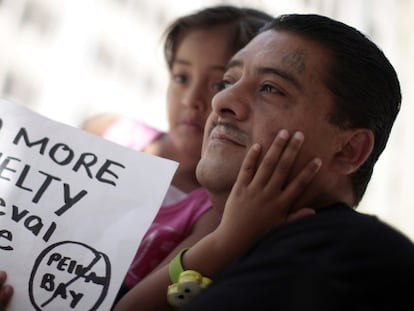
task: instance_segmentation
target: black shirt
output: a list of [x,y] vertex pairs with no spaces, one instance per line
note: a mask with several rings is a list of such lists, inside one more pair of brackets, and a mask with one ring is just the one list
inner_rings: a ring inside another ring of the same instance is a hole
[[406,237],[394,229],[380,221],[375,217],[362,214],[342,204],[336,204],[322,210],[315,215],[304,218],[297,221],[279,226],[257,241],[250,250],[215,279],[208,289],[179,310],[215,311],[222,310],[271,310],[286,311],[299,310],[326,311],[387,310],[391,311],[402,310],[414,310],[414,244]]

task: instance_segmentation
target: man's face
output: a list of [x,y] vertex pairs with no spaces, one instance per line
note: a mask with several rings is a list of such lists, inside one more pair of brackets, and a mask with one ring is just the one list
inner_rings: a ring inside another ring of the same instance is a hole
[[265,152],[280,129],[287,129],[291,134],[299,130],[304,133],[305,143],[293,169],[295,173],[316,155],[323,160],[323,168],[319,174],[321,176],[328,170],[330,161],[339,148],[339,129],[328,122],[328,115],[333,104],[331,94],[323,82],[323,78],[329,58],[327,51],[317,44],[290,33],[271,30],[259,35],[232,58],[224,75],[225,88],[215,96],[212,102],[213,110],[207,121],[203,143],[202,157],[197,168],[197,178],[212,193],[229,193],[248,149],[255,143],[259,143]]

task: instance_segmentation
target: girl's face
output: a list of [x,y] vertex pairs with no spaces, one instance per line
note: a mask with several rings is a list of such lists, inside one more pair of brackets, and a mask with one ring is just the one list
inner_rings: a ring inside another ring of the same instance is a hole
[[205,122],[211,110],[211,103],[212,97],[218,92],[218,84],[222,79],[225,67],[232,53],[229,48],[229,35],[228,26],[217,26],[204,29],[192,30],[185,35],[178,46],[174,60],[173,60],[167,94],[167,106],[169,126],[169,134],[174,143],[179,150],[189,156],[199,158],[200,156]]

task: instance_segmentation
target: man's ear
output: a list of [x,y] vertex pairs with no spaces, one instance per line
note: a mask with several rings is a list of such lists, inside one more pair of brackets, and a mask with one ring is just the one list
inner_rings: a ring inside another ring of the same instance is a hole
[[375,139],[372,131],[368,129],[362,128],[360,129],[352,129],[345,132],[344,140],[343,142],[342,149],[336,154],[335,158],[336,168],[342,173],[346,175],[352,174],[354,172],[365,162],[371,153],[374,146]]

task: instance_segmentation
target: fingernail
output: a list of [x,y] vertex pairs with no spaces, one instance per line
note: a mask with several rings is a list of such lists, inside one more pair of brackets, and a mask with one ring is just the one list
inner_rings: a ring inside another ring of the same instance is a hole
[[304,136],[302,132],[298,131],[296,133],[295,131],[293,138],[297,140],[303,140],[304,138]]
[[319,169],[322,165],[322,160],[319,158],[317,158],[313,160],[314,165]]
[[285,129],[281,129],[278,134],[279,137],[285,139],[287,139],[289,136],[289,134],[287,130]]
[[255,151],[259,151],[260,149],[260,145],[256,143],[252,145],[252,149]]

